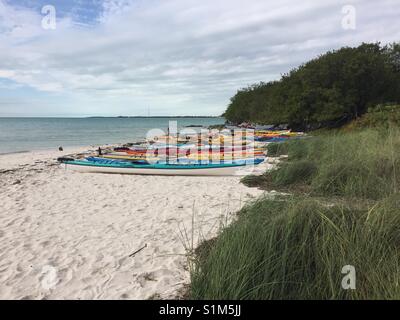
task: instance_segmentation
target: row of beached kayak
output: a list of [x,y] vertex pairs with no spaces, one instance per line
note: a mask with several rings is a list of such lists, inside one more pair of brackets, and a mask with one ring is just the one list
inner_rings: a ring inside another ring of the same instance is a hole
[[132,145],[128,147],[118,147],[106,153],[100,152],[95,156],[87,157],[83,159],[61,159],[67,167],[80,172],[92,172],[126,174],[165,175],[235,175],[242,169],[262,163],[266,157],[266,147],[271,141],[280,142],[301,136],[301,134],[288,131],[281,132],[257,132],[249,139],[247,134],[229,134],[187,136],[184,141],[179,142],[176,136],[164,136],[151,139],[140,145]]

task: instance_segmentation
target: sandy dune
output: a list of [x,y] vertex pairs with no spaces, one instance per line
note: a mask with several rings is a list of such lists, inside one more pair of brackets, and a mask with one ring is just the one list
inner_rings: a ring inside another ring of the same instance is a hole
[[[229,222],[236,211],[248,201],[260,195],[261,191],[254,188],[248,188],[239,183],[240,177],[178,177],[84,174],[68,171],[53,160],[62,153],[56,152],[37,152],[0,156],[0,299],[126,299],[173,298],[178,296],[189,279],[185,247],[192,245],[192,219],[194,215],[194,246],[199,240],[214,237],[221,226]],[[134,257],[129,255],[142,248]],[[180,235],[186,231],[188,237]]]

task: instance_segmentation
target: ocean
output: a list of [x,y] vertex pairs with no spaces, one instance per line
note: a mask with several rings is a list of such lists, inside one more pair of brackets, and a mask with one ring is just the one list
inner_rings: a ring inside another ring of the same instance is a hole
[[0,118],[0,154],[38,150],[46,150],[56,148],[60,146],[67,147],[96,145],[134,142],[146,137],[147,132],[152,129],[160,129],[166,131],[170,121],[176,121],[179,129],[193,125],[199,125],[206,127],[210,125],[223,124],[226,120],[223,118],[203,118],[199,117],[189,118],[146,117],[142,118]]

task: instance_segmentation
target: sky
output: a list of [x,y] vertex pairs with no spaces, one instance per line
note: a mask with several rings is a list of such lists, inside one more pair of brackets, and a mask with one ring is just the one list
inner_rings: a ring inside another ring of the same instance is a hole
[[230,99],[239,89],[257,82],[276,80],[291,69],[327,51],[346,46],[356,46],[364,42],[379,42],[385,44],[400,40],[400,0],[301,0],[133,0],[0,0],[0,116],[107,116],[130,115],[134,116],[181,115],[220,115],[226,108]]

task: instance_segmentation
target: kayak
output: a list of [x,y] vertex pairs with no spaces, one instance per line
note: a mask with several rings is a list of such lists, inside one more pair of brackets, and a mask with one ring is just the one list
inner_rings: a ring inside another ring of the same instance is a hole
[[220,154],[216,153],[206,154],[208,153],[202,154],[191,154],[187,156],[187,158],[196,160],[201,159],[201,160],[210,159],[216,160],[233,159],[251,158],[258,157],[265,157],[265,156],[264,152],[251,152],[247,153],[244,152],[240,153],[233,153],[233,155],[230,153],[224,153]]
[[76,160],[63,162],[67,168],[75,171],[93,173],[133,174],[148,175],[186,175],[197,176],[201,175],[208,176],[216,176],[235,175],[240,168],[246,167],[247,162],[229,164],[225,163],[221,164],[186,164],[136,164],[131,162],[103,159],[96,159],[90,158],[85,160]]
[[242,164],[251,165],[258,164],[265,161],[265,157],[253,158],[249,158],[227,159],[199,159],[179,158],[162,159],[156,158],[151,159],[141,158],[125,158],[121,159],[101,156],[99,157],[87,157],[86,160],[91,161],[112,161],[125,162],[139,164],[147,164],[151,163],[158,164],[182,164],[186,165],[191,164],[195,165],[202,164],[204,165],[213,163],[216,164]]
[[257,152],[255,151],[263,152],[264,150],[260,148],[255,148],[251,146],[233,146],[235,147],[227,146],[229,147],[223,146],[211,146],[205,145],[201,146],[191,145],[181,147],[167,147],[169,148],[161,147],[152,147],[139,149],[119,148],[114,148],[114,152],[130,154],[156,153],[162,153],[166,154],[171,153],[175,153],[179,152],[183,154],[187,152],[193,153],[198,152],[208,153],[211,149],[212,152],[238,152],[242,151],[246,152]]
[[[226,154],[192,154],[188,156],[177,157],[176,155],[171,155],[169,156],[165,155],[161,156],[147,155],[146,154],[142,155],[118,154],[106,154],[101,156],[101,158],[116,160],[125,161],[133,161],[146,160],[149,162],[156,162],[160,160],[166,161],[167,159],[172,160],[179,159],[179,161],[187,159],[190,160],[203,160],[201,161],[210,160],[217,161],[232,160],[232,154]],[[265,158],[265,153],[239,153],[234,155],[233,161],[244,159]]]
[[288,137],[283,137],[279,136],[281,137],[264,137],[256,138],[255,141],[259,141],[276,142],[283,142],[288,140],[290,138]]
[[141,160],[156,161],[160,158],[157,157],[151,156],[146,156],[146,154],[140,155],[135,155],[117,154],[106,154],[101,156],[102,158],[118,160],[124,160],[128,161]]

